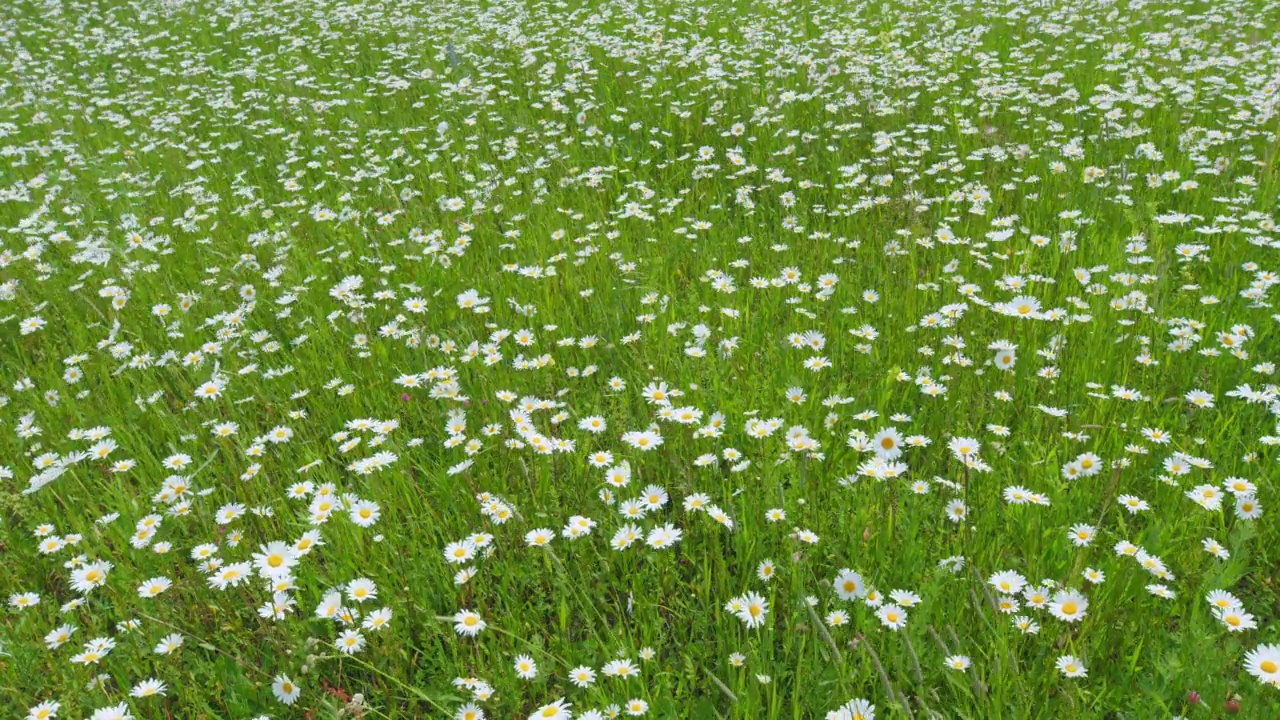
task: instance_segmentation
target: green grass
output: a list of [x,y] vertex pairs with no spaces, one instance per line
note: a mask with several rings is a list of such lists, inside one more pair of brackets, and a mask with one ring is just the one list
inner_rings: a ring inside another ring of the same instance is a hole
[[[564,697],[577,719],[639,698],[657,718],[820,718],[861,697],[883,718],[1194,718],[1280,715],[1280,694],[1252,659],[1280,656],[1276,468],[1280,407],[1276,308],[1280,5],[1254,0],[1137,3],[441,2],[17,0],[0,8],[0,582],[0,688],[16,710],[56,700],[59,718],[110,718],[122,702],[134,718],[447,718],[472,701],[490,718],[523,718]],[[296,559],[283,620],[258,615],[273,593],[262,576],[218,591],[192,550],[213,543],[224,568],[314,530],[324,543]],[[1078,623],[1026,604],[1007,614],[989,577],[1008,571],[1088,597]],[[879,593],[915,592],[904,628],[888,630],[866,598],[841,600],[833,582],[846,567]],[[376,584],[376,599],[350,604],[350,623],[316,616],[328,593],[362,577]],[[910,441],[888,477],[878,477],[874,437],[888,427]],[[1228,590],[1257,627],[1231,632],[1205,596]],[[349,656],[334,643],[381,607],[392,617]],[[606,450],[632,470],[626,487],[611,487],[590,456]],[[331,515],[319,522],[292,486],[330,487]],[[481,532],[490,538],[468,563],[446,563],[445,547]],[[725,608],[749,592],[769,605],[755,628]],[[619,510],[655,485],[670,499],[633,521]],[[75,566],[111,562],[104,584],[78,592]],[[73,660],[89,640],[111,637],[116,645],[95,665]],[[488,626],[472,639],[453,630],[458,611],[475,610]],[[285,674],[302,692],[290,706],[273,698],[272,679]],[[671,548],[646,547],[649,532],[670,524],[682,534]],[[378,504],[377,522],[363,528],[348,516],[360,500]],[[622,436],[654,427],[663,444],[640,451]],[[596,523],[585,538],[559,536],[573,515]],[[1205,510],[1186,493],[1213,485],[1221,506]],[[1121,541],[1138,545],[1162,573],[1114,550]],[[1077,548],[1067,534],[1078,523],[1096,527],[1091,545]],[[641,538],[624,551],[609,542],[631,521]],[[128,696],[145,679],[165,682],[164,697]],[[140,598],[138,587],[153,577],[172,581],[156,598]],[[605,677],[604,665],[629,659],[638,677]],[[948,447],[954,437],[981,443],[969,462]],[[699,493],[733,522],[685,507]],[[163,518],[147,542],[132,543],[140,520]],[[1026,297],[1040,304],[1027,318],[1000,311]],[[350,428],[359,419],[397,422],[387,433]],[[50,650],[44,637],[63,623],[78,629]],[[1068,654],[1088,670],[1074,679],[1055,667]],[[170,656],[152,650],[174,632],[186,639]],[[558,535],[546,549],[525,541],[539,527]],[[537,662],[535,679],[517,677],[518,655]],[[385,451],[394,458],[365,473],[358,463]],[[571,682],[581,665],[598,675],[586,689]],[[469,290],[487,300],[481,313],[459,301]],[[775,420],[772,434],[753,437],[752,422]],[[947,517],[955,500],[968,506],[964,523]],[[79,539],[46,555],[41,540]],[[485,699],[455,678],[483,680]],[[1236,493],[1263,510],[1250,520]],[[818,348],[791,344],[813,330]],[[1008,487],[1039,502],[1009,502]]]

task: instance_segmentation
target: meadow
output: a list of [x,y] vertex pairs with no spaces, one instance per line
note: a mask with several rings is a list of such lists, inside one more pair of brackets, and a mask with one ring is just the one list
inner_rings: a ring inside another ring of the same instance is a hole
[[30,720],[572,719],[1280,718],[1280,533],[1277,529],[1280,329],[1280,4],[1272,0],[906,0],[895,2],[736,0],[10,0],[0,6],[0,690],[0,717]]

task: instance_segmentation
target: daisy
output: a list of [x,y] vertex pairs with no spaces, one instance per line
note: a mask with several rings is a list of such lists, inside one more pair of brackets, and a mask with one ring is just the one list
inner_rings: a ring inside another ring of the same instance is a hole
[[1088,600],[1082,595],[1070,589],[1057,592],[1049,605],[1049,612],[1059,619],[1068,622],[1077,622],[1083,618],[1088,608]]
[[768,603],[763,596],[755,593],[748,593],[739,598],[739,608],[736,612],[737,616],[745,623],[748,628],[756,628],[764,624],[769,610]]
[[154,647],[153,652],[159,655],[170,655],[182,646],[184,641],[183,636],[174,632],[164,638]]
[[836,596],[843,600],[856,600],[867,595],[867,585],[863,581],[863,577],[854,571],[845,569],[840,571],[835,580],[836,590]]
[[86,594],[96,588],[105,584],[109,572],[113,566],[110,562],[99,561],[74,569],[71,576],[71,585],[73,589],[82,594]]
[[1016,628],[1025,634],[1038,634],[1040,630],[1040,626],[1030,618],[1026,616],[1014,616],[1013,623]]
[[392,617],[392,610],[389,608],[382,608],[372,612],[365,617],[362,623],[363,629],[374,631],[383,629],[388,625]]
[[346,590],[348,597],[353,601],[362,603],[377,597],[377,589],[373,581],[366,578],[358,578],[348,583]]
[[117,705],[96,709],[88,720],[133,720],[133,716],[126,704],[122,703]]
[[625,443],[637,449],[644,451],[652,450],[663,444],[663,439],[661,435],[651,431],[632,431],[624,434],[621,439]]
[[531,547],[542,547],[550,544],[555,535],[554,531],[544,528],[539,528],[526,533],[524,538],[527,545]]
[[168,578],[162,577],[157,577],[148,580],[138,587],[137,591],[139,596],[145,598],[153,598],[167,590],[171,587],[172,583]]
[[1093,526],[1081,523],[1073,525],[1068,532],[1068,536],[1072,543],[1077,547],[1086,547],[1091,544],[1096,533],[1096,530]]
[[273,694],[278,701],[286,705],[293,705],[297,700],[300,694],[300,689],[286,674],[280,674],[275,677],[271,687]]
[[1065,676],[1069,678],[1078,678],[1087,676],[1087,669],[1079,659],[1071,655],[1063,655],[1058,658],[1055,663],[1058,670]]
[[64,624],[52,630],[44,636],[44,641],[48,650],[54,650],[67,642],[71,636],[78,628],[72,625]]
[[572,712],[568,709],[572,706],[562,698],[552,703],[541,707],[529,716],[529,720],[569,720],[572,716]]
[[265,545],[261,545],[258,552],[253,555],[254,565],[261,577],[268,579],[288,574],[298,559],[298,551],[286,542],[274,541]]
[[455,564],[468,563],[475,555],[476,549],[475,545],[469,538],[461,541],[453,542],[447,545],[444,551],[444,558],[448,563]]
[[352,655],[362,650],[365,646],[365,638],[358,630],[346,630],[339,634],[334,643],[335,648],[346,655]]
[[1245,654],[1245,668],[1247,672],[1265,684],[1280,688],[1280,645],[1272,644],[1263,644]]
[[894,590],[889,593],[889,598],[895,603],[904,608],[913,608],[921,602],[921,597],[913,592],[905,590]]
[[1215,590],[1208,593],[1206,599],[1215,611],[1220,611],[1241,608],[1243,603],[1230,592],[1219,590]]
[[606,664],[602,669],[603,674],[611,677],[626,678],[639,675],[639,670],[628,660],[622,659],[612,661]]
[[1254,616],[1237,607],[1232,608],[1218,609],[1215,612],[1216,616],[1230,632],[1241,632],[1252,629],[1256,629],[1257,625]]
[[1024,577],[1017,573],[1012,571],[1004,571],[992,575],[988,582],[997,592],[1008,595],[1014,595],[1020,593],[1026,585],[1026,581]]
[[60,703],[56,701],[44,701],[28,709],[28,713],[25,720],[51,720],[57,717],[58,710],[60,709]]
[[876,614],[880,621],[885,627],[895,631],[905,627],[907,616],[907,611],[895,604],[887,604],[882,606],[878,609]]
[[668,548],[678,543],[682,537],[682,531],[671,524],[667,524],[662,526],[656,527],[651,530],[645,540],[646,545],[654,549],[660,550]]
[[594,683],[596,676],[595,671],[590,667],[585,665],[576,667],[569,672],[569,678],[571,683],[580,688],[590,687]]
[[208,579],[208,584],[215,589],[224,591],[228,588],[242,585],[250,576],[250,562],[243,562],[226,566],[216,570]]
[[535,661],[529,655],[520,655],[515,658],[514,664],[515,670],[519,678],[526,680],[533,680],[537,675],[537,667]]
[[359,500],[351,505],[348,511],[349,519],[358,526],[364,528],[370,527],[376,523],[380,516],[380,506],[375,502],[367,500]]
[[887,460],[891,460],[901,456],[903,440],[896,428],[888,427],[880,430],[872,439],[872,448],[876,455]]
[[147,680],[141,681],[132,688],[129,694],[133,697],[138,698],[153,696],[165,696],[167,688],[165,683],[157,679],[153,678]]
[[836,710],[827,714],[827,720],[875,720],[875,706],[865,699],[855,698]]
[[461,636],[474,637],[486,628],[487,624],[479,614],[469,610],[464,609],[457,612],[453,617],[454,626],[455,632]]

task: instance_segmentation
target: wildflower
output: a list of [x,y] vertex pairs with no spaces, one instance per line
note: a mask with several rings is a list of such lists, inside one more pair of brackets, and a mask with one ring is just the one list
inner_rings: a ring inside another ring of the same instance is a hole
[[1083,663],[1073,655],[1063,655],[1058,658],[1055,663],[1056,667],[1065,677],[1072,678],[1080,678],[1087,676],[1087,670]]
[[358,631],[353,629],[341,632],[334,643],[335,648],[344,654],[348,655],[352,655],[362,650],[365,646],[365,637]]
[[528,546],[533,547],[541,547],[549,545],[556,534],[552,530],[541,528],[529,531],[525,536],[525,541]]
[[180,634],[174,633],[164,637],[154,648],[153,653],[160,655],[170,655],[183,645],[184,639]]
[[141,681],[134,686],[129,693],[131,697],[140,698],[154,696],[165,696],[167,688],[166,683],[154,678]]
[[1068,622],[1077,622],[1083,618],[1089,605],[1088,600],[1082,595],[1076,592],[1066,590],[1057,592],[1049,606],[1050,613],[1059,619]]
[[370,580],[366,578],[360,578],[347,583],[346,590],[348,596],[352,601],[362,603],[377,597],[377,589],[374,583]]
[[487,627],[487,624],[479,614],[469,610],[459,610],[453,617],[454,628],[457,633],[462,636],[472,637],[476,636]]
[[645,542],[651,548],[660,550],[671,547],[680,541],[682,537],[682,531],[669,523],[652,529],[646,538]]
[[519,678],[526,680],[533,680],[537,675],[537,666],[533,659],[527,655],[518,655],[515,660],[515,670]]
[[1247,672],[1265,684],[1280,688],[1280,645],[1270,644],[1262,644],[1245,654],[1245,668]]
[[875,706],[865,699],[855,698],[834,711],[827,713],[826,720],[875,720]]
[[293,705],[297,700],[301,692],[300,688],[285,674],[278,674],[274,679],[271,688],[273,694],[278,701],[286,705]]
[[120,704],[97,709],[90,716],[89,720],[133,720],[133,716],[125,702]]
[[145,598],[150,598],[155,597],[170,588],[172,583],[168,578],[162,577],[157,577],[149,580],[140,585],[137,591],[139,596]]
[[57,717],[57,713],[61,706],[59,702],[55,701],[44,701],[28,709],[26,720],[50,720]]
[[578,687],[583,688],[590,687],[595,681],[596,675],[594,670],[588,666],[579,666],[569,671],[569,678],[571,683]]
[[602,668],[602,673],[607,676],[623,678],[638,676],[639,670],[628,660],[623,659],[611,661]]
[[744,623],[749,628],[756,628],[764,624],[769,608],[768,603],[763,596],[753,593],[747,593],[739,598],[737,603],[738,607],[735,613]]
[[906,611],[898,605],[892,604],[886,604],[879,608],[876,613],[882,625],[891,630],[898,630],[905,627],[907,616]]
[[572,706],[562,698],[552,703],[538,708],[534,713],[529,716],[529,720],[569,720],[572,715],[569,709]]
[[1251,629],[1255,629],[1257,626],[1254,616],[1237,607],[1215,609],[1215,613],[1219,621],[1221,621],[1228,631],[1233,632],[1240,632]]

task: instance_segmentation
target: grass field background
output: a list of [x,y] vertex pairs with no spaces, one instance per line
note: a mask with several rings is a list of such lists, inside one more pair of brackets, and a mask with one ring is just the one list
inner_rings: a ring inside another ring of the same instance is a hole
[[16,0],[0,8],[0,403],[0,685],[10,718],[127,718],[1061,718],[1280,717],[1280,536],[1277,525],[1279,196],[1280,8],[1275,2],[437,2]]

